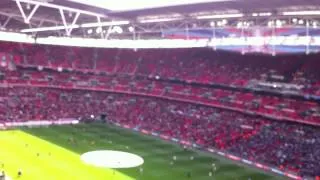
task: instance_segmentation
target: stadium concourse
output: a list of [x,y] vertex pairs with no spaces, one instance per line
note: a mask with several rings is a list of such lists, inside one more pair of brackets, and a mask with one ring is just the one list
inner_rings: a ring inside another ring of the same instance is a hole
[[226,52],[215,52],[209,49],[201,48],[192,49],[146,50],[102,49],[31,45],[30,44],[0,43],[1,58],[0,123],[34,120],[55,120],[63,118],[90,119],[105,114],[108,121],[148,130],[197,144],[204,148],[213,148],[246,159],[280,169],[285,172],[291,172],[302,177],[314,177],[320,175],[320,111],[319,107],[320,77],[318,55],[282,56],[247,55],[243,56]]

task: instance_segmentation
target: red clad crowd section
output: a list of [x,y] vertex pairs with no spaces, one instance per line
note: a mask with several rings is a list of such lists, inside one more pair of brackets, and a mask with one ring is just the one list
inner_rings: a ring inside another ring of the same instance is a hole
[[14,121],[28,119],[52,119],[76,117],[89,118],[93,115],[96,117],[102,114],[106,114],[108,120],[118,123],[149,130],[164,135],[199,144],[205,148],[215,148],[255,162],[259,162],[282,169],[284,171],[292,171],[305,176],[314,176],[320,173],[320,131],[318,127],[286,122],[280,122],[256,116],[247,115],[242,113],[209,107],[175,101],[165,100],[158,98],[111,93],[82,90],[67,90],[47,88],[35,88],[16,87],[12,88],[1,88],[1,107],[0,118]]
[[[53,120],[61,118],[88,118],[92,115],[107,114],[108,118],[116,122],[151,130],[170,136],[200,144],[205,147],[213,147],[253,161],[261,162],[287,170],[294,171],[301,175],[315,176],[319,174],[320,164],[320,141],[319,137],[320,113],[318,101],[279,95],[244,90],[253,81],[271,82],[280,77],[281,83],[299,85],[303,86],[300,93],[304,95],[320,95],[320,76],[318,55],[300,56],[278,56],[274,57],[259,55],[242,55],[223,52],[215,52],[210,49],[176,49],[132,50],[66,47],[34,45],[11,43],[0,43],[0,83],[1,87],[0,96],[0,121]],[[295,121],[300,123],[292,123],[286,121]]]
[[[0,43],[0,53],[3,77],[1,82],[11,84],[24,84],[30,86],[56,86],[70,88],[82,88],[145,94],[149,96],[158,96],[183,100],[241,111],[252,114],[258,114],[279,120],[287,120],[316,125],[320,125],[320,111],[318,102],[279,96],[260,94],[249,91],[244,92],[236,89],[246,88],[252,80],[257,80],[270,83],[270,77],[282,77],[282,83],[289,83],[303,86],[301,94],[320,95],[320,73],[317,59],[318,55],[301,56],[279,56],[275,57],[259,55],[242,55],[223,52],[215,52],[210,49],[154,49],[142,50],[108,49],[50,46],[9,43]],[[231,89],[210,87],[214,84],[235,88]],[[201,86],[193,86],[192,82],[201,84]]]

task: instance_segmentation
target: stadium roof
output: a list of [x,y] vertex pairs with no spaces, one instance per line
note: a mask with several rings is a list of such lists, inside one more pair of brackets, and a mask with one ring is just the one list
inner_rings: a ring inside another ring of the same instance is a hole
[[[320,10],[320,0],[227,0],[156,0],[152,1],[140,0],[121,0],[113,1],[91,0],[0,0],[0,18],[1,28],[16,31],[33,28],[70,25],[73,21],[77,24],[117,21],[125,22],[129,21],[130,24],[149,23],[154,23],[158,19],[166,19],[163,21],[187,19],[196,19],[200,16],[208,16],[213,15],[230,14],[237,14],[242,13],[246,15],[258,12],[268,12],[277,15],[281,12],[288,11],[312,10],[313,11]],[[75,30],[72,34],[76,35],[80,31]],[[60,34],[64,34],[64,28],[63,31],[59,30]],[[129,23],[120,23],[120,25],[125,24]],[[243,18],[242,15],[237,18]]]
[[[291,45],[300,44],[301,48],[294,52],[308,51],[314,45],[315,51],[319,51],[318,41],[309,37],[320,37],[320,0],[314,0],[150,0],[118,0],[114,1],[98,0],[0,0],[0,31],[24,33],[35,39],[51,37],[63,37],[101,39],[123,39],[127,40],[164,39],[176,38],[189,40],[195,38],[213,40],[213,46],[223,45],[224,46],[232,44],[231,50],[243,51],[263,51],[270,52],[265,44],[269,44],[272,52],[276,51],[274,46],[286,36],[285,41]],[[232,41],[224,38],[239,38],[250,37],[250,42],[242,41],[238,44],[236,39]],[[299,41],[287,36],[299,36]],[[257,44],[259,44],[260,48],[251,48]],[[284,47],[283,52],[288,52],[287,47]],[[275,40],[271,37],[281,37]],[[259,38],[259,43],[254,39]],[[241,46],[235,48],[235,44]]]
[[233,1],[231,0],[174,0],[176,1],[170,0],[153,1],[139,0],[133,0],[135,1],[129,0],[108,1],[94,0],[69,0],[69,1],[83,4],[87,5],[106,9],[112,11],[128,11],[146,9],[174,6],[181,5],[192,5],[200,3],[220,2],[221,1]]

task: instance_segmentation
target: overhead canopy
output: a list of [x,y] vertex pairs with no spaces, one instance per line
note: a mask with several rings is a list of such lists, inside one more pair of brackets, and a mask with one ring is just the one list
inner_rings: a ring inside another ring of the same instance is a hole
[[104,0],[106,1],[100,0],[70,0],[68,1],[79,2],[77,3],[93,6],[102,8],[107,9],[113,11],[128,11],[133,10],[146,9],[164,7],[174,6],[181,5],[187,5],[201,3],[215,2],[224,1],[236,1],[234,0],[120,0],[114,1]]

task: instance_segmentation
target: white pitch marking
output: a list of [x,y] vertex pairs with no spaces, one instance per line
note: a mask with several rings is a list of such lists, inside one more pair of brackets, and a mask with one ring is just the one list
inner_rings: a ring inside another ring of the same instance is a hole
[[87,164],[99,167],[116,169],[127,168],[131,168],[141,166],[144,162],[143,158],[137,155],[131,153],[119,151],[105,150],[99,150],[97,151],[93,151],[85,153],[81,155],[81,160]]

